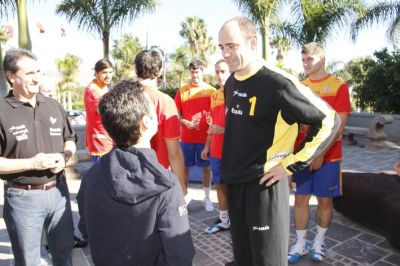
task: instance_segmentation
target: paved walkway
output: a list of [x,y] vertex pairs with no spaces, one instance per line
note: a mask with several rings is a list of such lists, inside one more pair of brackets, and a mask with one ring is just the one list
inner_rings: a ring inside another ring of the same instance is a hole
[[[329,265],[339,266],[344,265],[372,265],[379,266],[400,265],[400,251],[393,249],[383,236],[360,225],[343,216],[335,211],[332,224],[327,234],[327,245],[328,251],[326,260],[321,263],[313,263],[308,257],[304,257],[297,265],[302,266],[318,264],[322,266]],[[232,254],[229,231],[210,235],[205,233],[204,229],[213,223],[218,216],[218,212],[206,213],[202,205],[203,193],[200,184],[191,183],[189,191],[193,199],[189,206],[189,214],[192,234],[196,249],[196,253],[194,261],[194,266],[218,266],[232,260]],[[344,146],[344,154],[343,169],[349,171],[372,172],[392,172],[393,163],[400,157],[400,147],[396,146],[382,150],[373,151],[357,146]],[[7,232],[1,215],[0,218],[0,266],[7,265],[13,265],[13,259]],[[74,250],[73,259],[74,265],[79,266],[92,265],[89,248]],[[75,198],[80,184],[80,179],[68,179],[69,184],[75,223],[78,221],[78,212]],[[311,221],[310,225],[309,240],[313,237],[316,231],[315,222]],[[291,217],[291,227],[290,244],[295,240],[293,217]],[[84,173],[90,164],[80,164],[77,170]],[[312,199],[311,215],[315,217],[315,199]],[[216,193],[212,190],[212,200],[216,203]],[[0,197],[0,209],[3,205],[3,197]],[[293,198],[291,194],[291,204],[293,204]],[[1,185],[0,190],[4,190]]]

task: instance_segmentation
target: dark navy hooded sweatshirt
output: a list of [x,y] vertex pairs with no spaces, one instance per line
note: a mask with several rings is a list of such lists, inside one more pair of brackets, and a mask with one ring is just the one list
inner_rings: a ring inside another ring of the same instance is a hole
[[115,148],[92,167],[83,178],[77,197],[82,222],[86,224],[92,258],[95,265],[120,266],[136,265],[140,266],[155,265],[162,265],[187,266],[191,265],[194,254],[194,248],[190,231],[187,210],[178,180],[172,173],[159,164],[153,150],[142,148],[138,149],[132,148]]

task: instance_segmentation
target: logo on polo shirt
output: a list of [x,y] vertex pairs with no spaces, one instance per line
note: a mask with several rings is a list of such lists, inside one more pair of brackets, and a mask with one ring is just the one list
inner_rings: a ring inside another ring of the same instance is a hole
[[50,122],[53,126],[57,121],[57,118],[50,116]]
[[60,128],[53,128],[51,127],[49,128],[50,132],[50,136],[61,136],[62,132],[62,129]]
[[9,132],[15,137],[17,141],[20,141],[28,139],[28,135],[27,133],[29,132],[25,125],[24,124],[17,126],[13,126],[9,128]]

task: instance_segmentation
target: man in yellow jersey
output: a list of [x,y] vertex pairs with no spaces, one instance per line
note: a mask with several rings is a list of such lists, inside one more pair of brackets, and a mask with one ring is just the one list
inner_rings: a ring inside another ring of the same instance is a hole
[[[289,263],[297,263],[303,255],[310,253],[311,260],[319,262],[324,259],[326,251],[324,237],[331,221],[333,206],[332,198],[337,197],[341,195],[341,172],[342,144],[341,135],[351,110],[349,92],[347,84],[326,72],[325,65],[325,53],[323,47],[318,43],[313,42],[305,45],[301,51],[303,66],[305,73],[308,77],[303,83],[310,88],[333,108],[338,113],[341,120],[341,127],[327,149],[314,159],[310,166],[298,172],[293,174],[291,185],[292,189],[295,194],[294,216],[297,240],[290,250],[288,257]],[[317,232],[310,251],[306,240],[306,236],[308,224],[310,218],[309,211],[309,202],[311,195],[316,195],[318,203],[316,215]],[[299,148],[309,130],[308,125],[300,125],[299,135],[295,147]]]
[[[289,199],[288,176],[306,167],[326,148],[335,136],[340,122],[334,110],[291,75],[278,68],[266,64],[259,56],[257,50],[257,27],[251,20],[245,17],[236,17],[225,22],[219,33],[219,48],[232,73],[224,85],[226,112],[226,119],[221,168],[221,175],[227,187],[228,205],[235,264],[241,266],[287,265],[288,240],[289,236]],[[299,123],[311,125],[311,129],[300,149],[294,151],[293,146],[297,136]]]
[[[225,60],[221,59],[215,65],[216,82],[222,87],[211,95],[211,111],[208,123],[210,124],[209,128],[207,141],[204,149],[201,155],[204,160],[209,159],[211,168],[213,181],[216,187],[219,209],[219,218],[216,223],[205,229],[207,233],[214,233],[223,230],[229,229],[230,225],[228,214],[228,210],[225,185],[220,173],[220,168],[222,153],[222,148],[224,136],[225,124],[225,115],[224,92],[224,85],[230,74],[228,65],[226,64]],[[208,156],[209,153],[210,159]]]

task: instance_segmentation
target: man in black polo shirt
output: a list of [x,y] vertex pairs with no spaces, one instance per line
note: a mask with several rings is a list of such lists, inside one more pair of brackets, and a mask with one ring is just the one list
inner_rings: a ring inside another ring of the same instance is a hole
[[67,160],[72,156],[76,149],[75,143],[76,137],[63,109],[55,100],[39,94],[39,82],[41,74],[36,56],[30,52],[22,49],[12,49],[7,51],[4,58],[3,67],[7,79],[12,89],[4,99],[0,99],[0,177],[5,183],[5,193],[3,214],[12,246],[16,265],[40,265],[40,245],[42,230],[46,233],[51,254],[54,265],[72,265],[71,256],[73,245],[73,223],[68,190],[63,171]]

